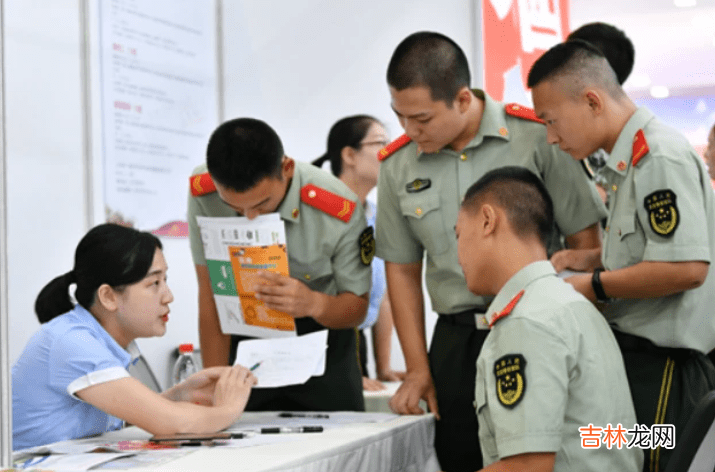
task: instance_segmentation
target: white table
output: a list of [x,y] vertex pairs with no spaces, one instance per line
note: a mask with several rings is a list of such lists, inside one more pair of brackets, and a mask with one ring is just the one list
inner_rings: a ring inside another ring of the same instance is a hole
[[[433,449],[435,424],[432,414],[419,416],[402,416],[383,423],[365,423],[353,424],[327,430],[322,433],[300,434],[296,441],[236,449],[199,447],[184,457],[150,468],[137,468],[127,469],[137,472],[150,470],[171,472],[184,471],[194,472],[223,470],[264,471],[318,472],[323,471],[364,472],[394,471],[398,472],[433,472],[440,469]],[[108,433],[101,437],[109,441],[114,441],[149,438],[149,434],[135,427]],[[242,416],[248,420],[261,413],[249,413]]]
[[[370,412],[381,412],[390,413],[392,412],[389,406],[389,402],[392,396],[394,395],[401,384],[400,380],[392,382],[382,382],[386,386],[386,390],[370,391],[363,391],[365,404],[365,411]],[[420,400],[419,405],[424,411],[427,411],[427,405],[425,401]]]

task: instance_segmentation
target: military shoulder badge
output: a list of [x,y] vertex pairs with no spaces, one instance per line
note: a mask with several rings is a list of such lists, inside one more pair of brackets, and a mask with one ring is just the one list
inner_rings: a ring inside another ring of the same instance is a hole
[[372,226],[368,226],[359,236],[359,241],[361,262],[365,265],[370,265],[372,261],[375,254],[376,248],[374,236],[374,231]]
[[190,177],[190,186],[191,194],[196,197],[201,196],[215,192],[216,188],[214,183],[209,173],[207,171],[206,173],[198,174]]
[[671,237],[674,233],[679,223],[679,216],[676,201],[676,195],[671,189],[657,190],[645,197],[644,202],[645,209],[648,213],[648,219],[652,230],[657,234],[666,237]]
[[495,362],[494,368],[494,372],[496,383],[496,390],[497,398],[502,405],[508,409],[512,409],[521,401],[524,396],[526,388],[526,373],[525,368],[527,363],[523,355],[519,354],[509,354],[502,357]]
[[494,313],[489,324],[490,330],[495,325],[497,321],[509,315],[524,294],[526,290],[522,290],[514,296],[510,302],[506,305],[502,311],[498,313]]
[[348,223],[354,211],[356,204],[354,201],[331,192],[312,184],[308,184],[301,188],[301,200],[305,203],[328,214],[342,221]]
[[632,150],[632,157],[631,161],[634,168],[638,163],[649,151],[649,147],[644,135],[643,129],[639,129],[634,137],[633,145]]
[[380,150],[378,153],[378,160],[380,161],[384,160],[409,143],[412,140],[405,134],[402,135]]
[[543,124],[545,122],[538,118],[533,109],[516,103],[510,103],[505,105],[505,110],[508,115],[536,122]]

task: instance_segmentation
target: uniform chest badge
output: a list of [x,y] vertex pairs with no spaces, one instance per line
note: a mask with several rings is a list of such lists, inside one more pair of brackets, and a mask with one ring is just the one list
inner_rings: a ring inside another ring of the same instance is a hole
[[525,367],[527,362],[522,354],[509,354],[502,357],[495,362],[494,368],[494,372],[496,379],[496,392],[499,402],[505,407],[509,409],[514,408],[522,399],[525,393],[526,385]]
[[674,233],[679,223],[679,216],[676,201],[676,195],[672,190],[668,189],[655,191],[644,198],[644,204],[645,208],[648,213],[648,219],[652,230],[657,234],[666,237],[671,237]]
[[374,236],[374,231],[372,226],[368,226],[359,236],[360,254],[361,260],[364,265],[370,265],[372,261],[375,254],[376,248]]
[[431,179],[416,179],[406,185],[406,189],[407,193],[414,193],[425,190],[431,187]]

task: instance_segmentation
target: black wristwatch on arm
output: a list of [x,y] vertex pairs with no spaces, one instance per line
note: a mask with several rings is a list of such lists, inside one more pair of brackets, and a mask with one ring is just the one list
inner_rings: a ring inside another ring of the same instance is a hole
[[602,268],[598,268],[594,270],[592,275],[591,284],[597,299],[600,302],[607,302],[611,299],[606,295],[600,278],[600,274],[606,270]]

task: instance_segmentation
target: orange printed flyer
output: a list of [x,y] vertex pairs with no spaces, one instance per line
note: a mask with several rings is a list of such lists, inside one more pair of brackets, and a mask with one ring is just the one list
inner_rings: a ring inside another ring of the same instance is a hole
[[287,251],[285,243],[266,246],[229,246],[230,259],[237,291],[246,324],[273,329],[290,331],[295,330],[295,323],[292,317],[282,312],[267,308],[262,301],[255,298],[253,287],[261,282],[257,274],[262,270],[289,276]]
[[244,217],[196,217],[201,234],[207,268],[222,332],[258,338],[293,337],[297,335],[294,319],[286,314],[267,308],[264,303],[256,299],[252,289],[258,281],[257,274],[259,269],[289,276],[289,267],[285,226],[278,213],[264,214],[250,220]]

